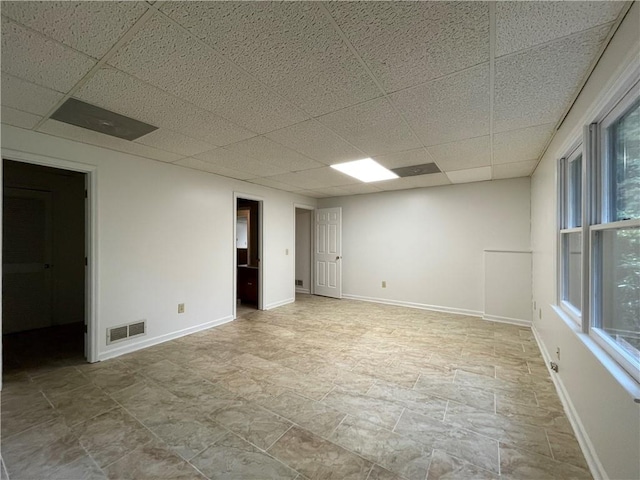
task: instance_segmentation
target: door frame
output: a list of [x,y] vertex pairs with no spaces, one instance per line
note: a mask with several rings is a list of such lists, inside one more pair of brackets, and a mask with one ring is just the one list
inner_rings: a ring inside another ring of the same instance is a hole
[[237,317],[237,250],[236,243],[237,233],[236,229],[238,208],[237,205],[238,199],[242,199],[254,201],[258,202],[258,256],[259,260],[258,271],[258,301],[257,310],[264,310],[264,277],[265,266],[264,251],[264,197],[258,196],[237,191],[233,191],[233,200],[232,237],[233,267],[232,276],[233,280],[232,297],[232,314],[234,321]]
[[296,263],[296,238],[297,234],[296,217],[296,209],[301,209],[310,211],[310,242],[309,246],[310,276],[309,294],[314,296],[314,262],[313,258],[314,254],[314,245],[315,241],[314,236],[314,213],[317,207],[307,204],[293,203],[293,222],[294,226],[293,233],[293,261],[294,265],[293,272],[293,282],[294,287],[293,298],[295,299],[296,290],[295,287]]
[[[98,280],[97,215],[98,199],[97,176],[98,166],[90,165],[37,154],[27,153],[3,148],[1,152],[2,156],[2,171],[0,175],[0,181],[4,182],[2,173],[4,169],[4,159],[23,163],[50,167],[78,172],[85,174],[85,188],[86,192],[85,207],[85,254],[87,258],[85,276],[85,321],[87,328],[85,348],[86,359],[90,364],[98,361],[99,330],[98,328],[99,322],[97,304]],[[0,224],[0,244],[1,242],[1,234],[3,220]],[[0,329],[2,324],[1,312],[0,314]],[[2,207],[2,200],[0,196],[0,210]],[[0,301],[2,301],[2,295],[0,291]],[[0,261],[2,254],[0,249]]]

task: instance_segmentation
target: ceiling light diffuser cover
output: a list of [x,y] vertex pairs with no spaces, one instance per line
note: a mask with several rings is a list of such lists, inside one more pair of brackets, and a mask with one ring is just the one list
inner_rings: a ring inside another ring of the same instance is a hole
[[339,171],[366,183],[392,179],[398,178],[398,175],[384,167],[369,157],[365,159],[332,165],[330,166]]

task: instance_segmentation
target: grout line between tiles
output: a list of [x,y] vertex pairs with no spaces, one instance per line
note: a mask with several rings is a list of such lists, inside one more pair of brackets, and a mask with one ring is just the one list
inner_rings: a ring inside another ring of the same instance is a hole
[[401,413],[395,423],[392,429],[391,428],[391,432],[396,433],[395,430],[400,420],[407,409],[408,408],[404,407]]

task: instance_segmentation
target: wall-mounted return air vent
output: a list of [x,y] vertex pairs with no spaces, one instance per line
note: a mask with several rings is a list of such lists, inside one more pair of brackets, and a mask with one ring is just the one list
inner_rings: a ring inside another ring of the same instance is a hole
[[299,286],[302,287],[303,285],[303,281],[301,280],[295,280],[295,286]]
[[107,329],[107,344],[110,344],[122,341],[132,337],[146,334],[146,319],[130,324],[113,327]]

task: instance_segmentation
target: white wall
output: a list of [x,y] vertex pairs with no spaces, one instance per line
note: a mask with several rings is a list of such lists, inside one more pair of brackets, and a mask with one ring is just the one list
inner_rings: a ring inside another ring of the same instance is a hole
[[311,223],[312,211],[304,209],[296,209],[295,214],[295,227],[296,231],[295,250],[295,279],[302,280],[303,285],[296,287],[297,291],[303,293],[310,293],[311,271]]
[[[97,273],[96,318],[99,359],[107,358],[126,351],[233,319],[233,267],[236,250],[233,228],[235,223],[233,191],[264,199],[264,252],[262,265],[264,269],[264,306],[268,308],[294,300],[294,256],[285,254],[294,250],[294,222],[291,214],[294,202],[315,205],[315,200],[268,188],[113,151],[47,135],[2,125],[3,156],[10,159],[25,154],[42,155],[96,167]],[[106,346],[105,333],[107,327],[136,321],[147,318],[148,334],[141,340]],[[185,314],[177,314],[177,303],[185,303]],[[7,149],[23,153],[12,155]]]
[[[530,239],[530,178],[515,179],[408,190],[319,200],[319,207],[341,206],[343,213],[343,293],[350,296],[479,315],[484,313],[484,250],[528,250]],[[387,282],[386,289],[381,287],[382,280]]]
[[557,275],[556,266],[557,243],[556,218],[556,163],[582,131],[582,126],[593,120],[593,115],[611,92],[622,71],[634,61],[637,65],[640,48],[640,5],[636,2],[612,40],[569,114],[550,145],[532,179],[532,239],[533,261],[533,297],[541,311],[534,311],[534,328],[545,352],[555,352],[557,347],[561,348],[560,371],[555,376],[569,406],[569,412],[595,476],[614,479],[640,479],[640,405],[634,403],[632,396],[610,373],[581,339],[585,336],[575,332],[555,312],[552,307],[556,302]]

